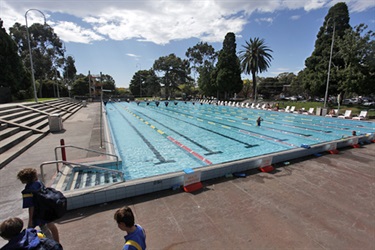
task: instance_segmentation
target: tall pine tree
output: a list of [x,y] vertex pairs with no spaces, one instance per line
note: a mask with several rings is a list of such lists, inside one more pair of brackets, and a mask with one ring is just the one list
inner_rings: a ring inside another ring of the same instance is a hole
[[304,77],[304,87],[309,89],[312,94],[321,96],[325,93],[329,62],[331,45],[333,36],[334,34],[334,40],[332,56],[331,72],[330,83],[329,82],[330,89],[329,93],[333,94],[337,94],[338,85],[337,70],[344,67],[344,61],[339,55],[338,50],[337,41],[343,38],[346,29],[351,29],[349,22],[349,14],[347,4],[340,2],[330,8],[324,22],[317,35],[317,39],[315,43],[315,48],[311,56],[305,60],[305,65],[306,67],[302,73]]
[[236,54],[236,49],[235,34],[230,32],[226,34],[223,44],[223,48],[219,53],[218,62],[214,73],[214,77],[218,92],[220,96],[217,96],[220,98],[224,93],[224,98],[226,99],[230,96],[241,91],[243,87],[243,83],[241,77],[241,72],[240,63],[239,59]]

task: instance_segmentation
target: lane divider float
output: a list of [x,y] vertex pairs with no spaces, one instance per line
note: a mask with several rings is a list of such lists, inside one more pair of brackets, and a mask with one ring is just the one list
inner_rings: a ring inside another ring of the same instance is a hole
[[160,134],[165,137],[176,145],[195,157],[196,158],[209,165],[212,165],[212,162],[201,155],[175,139],[156,127],[137,115],[136,115],[128,109],[124,108],[127,111],[132,114],[137,118],[143,122],[147,125],[154,130],[155,130]]

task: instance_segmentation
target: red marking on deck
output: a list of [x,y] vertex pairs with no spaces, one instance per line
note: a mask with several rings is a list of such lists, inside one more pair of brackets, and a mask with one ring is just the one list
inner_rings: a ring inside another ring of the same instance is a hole
[[196,182],[198,183],[194,183],[187,186],[184,186],[183,188],[185,192],[193,192],[203,188],[203,186],[201,182]]
[[340,152],[336,149],[331,150],[327,151],[331,154],[337,154]]
[[263,167],[259,167],[259,170],[263,172],[272,172],[274,169],[275,168],[271,165]]

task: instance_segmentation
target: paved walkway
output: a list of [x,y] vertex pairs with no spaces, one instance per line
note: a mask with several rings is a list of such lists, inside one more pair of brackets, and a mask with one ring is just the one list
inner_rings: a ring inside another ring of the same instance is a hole
[[[375,249],[375,191],[375,143],[356,149],[342,149],[338,155],[325,155],[321,157],[310,157],[297,161],[291,161],[291,165],[277,166],[275,173],[262,173],[252,170],[247,177],[238,179],[224,178],[204,182],[204,189],[197,193],[191,194],[180,191],[168,190],[101,205],[70,211],[57,225],[60,231],[61,242],[65,250],[93,250],[122,249],[124,233],[119,230],[113,218],[116,209],[125,205],[131,206],[135,213],[137,222],[146,229],[148,249],[317,249]],[[59,145],[60,139],[65,138],[65,144],[100,150],[99,103],[90,103],[87,108],[83,108],[64,122],[65,132],[50,134],[5,167],[0,170],[0,182],[1,204],[0,217],[1,221],[11,216],[18,216],[26,220],[27,212],[21,209],[21,191],[23,186],[16,178],[17,171],[25,167],[38,167],[41,162],[54,160],[54,147]],[[86,152],[71,152],[67,151],[68,160],[86,157]],[[50,166],[47,171],[47,180],[52,176],[54,167]],[[0,239],[0,246],[6,243]]]

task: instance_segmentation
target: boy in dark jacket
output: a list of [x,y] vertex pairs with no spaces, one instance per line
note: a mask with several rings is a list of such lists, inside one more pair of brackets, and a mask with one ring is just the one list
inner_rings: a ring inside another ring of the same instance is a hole
[[55,241],[44,237],[43,235],[38,234],[37,230],[33,228],[23,229],[23,221],[18,217],[8,219],[1,223],[0,228],[0,235],[3,239],[8,240],[8,243],[1,248],[1,250],[61,250],[63,249],[61,245]]
[[38,179],[36,169],[32,168],[25,168],[17,173],[17,178],[24,184],[26,184],[25,188],[22,192],[23,202],[23,208],[28,208],[29,212],[28,228],[34,228],[37,226],[39,226],[44,234],[49,238],[53,239],[57,242],[59,242],[59,235],[58,230],[56,226],[53,222],[43,220],[37,217],[34,212],[35,210],[35,206],[32,191],[36,191],[40,189],[43,185]]

